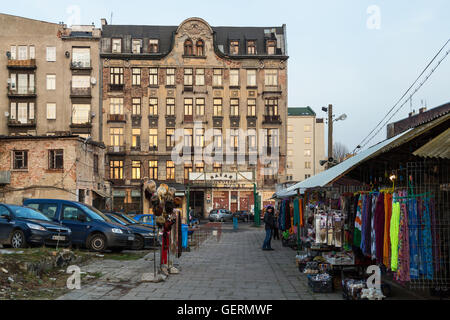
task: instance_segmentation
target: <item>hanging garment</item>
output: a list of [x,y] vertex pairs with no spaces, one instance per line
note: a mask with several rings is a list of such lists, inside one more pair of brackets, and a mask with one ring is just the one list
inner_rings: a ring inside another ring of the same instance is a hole
[[285,203],[285,213],[286,211],[285,218],[285,226],[284,224],[285,229],[283,230],[290,230],[291,226],[291,209],[289,200],[286,200]]
[[279,228],[281,231],[285,231],[286,229],[286,223],[285,225],[286,218],[285,220],[286,212],[286,202],[282,200],[281,205],[279,219]]
[[417,212],[417,199],[408,199],[408,210],[409,234],[410,256],[410,276],[411,280],[419,279],[419,253],[418,242],[419,234]]
[[373,197],[372,195],[371,210],[371,256],[372,260],[376,260],[376,240],[375,221],[375,216],[376,206],[378,198],[378,196],[374,195]]
[[293,206],[292,202],[288,202],[289,213],[287,221],[287,229],[289,229],[291,235],[294,234],[293,213]]
[[300,221],[300,227],[304,228],[304,212],[303,199],[299,200],[299,205]]
[[[401,211],[400,218],[399,246],[398,253],[398,269],[396,274],[394,275],[396,280],[402,283],[410,282],[410,269],[409,234],[408,217],[407,204],[407,200],[402,200],[400,207]],[[399,193],[400,197],[406,197],[408,193],[404,192]]]
[[371,254],[371,212],[370,214],[371,208],[371,201],[370,196],[366,195],[364,196],[363,207],[363,213],[362,215],[363,217],[362,232],[361,249],[364,255],[369,257]]
[[360,194],[356,208],[355,228],[354,229],[353,242],[354,246],[359,248],[361,244],[362,220],[362,208],[363,196],[361,195]]
[[294,225],[297,226],[300,224],[300,213],[299,202],[299,198],[298,200],[297,198],[293,200],[294,212]]
[[423,222],[422,237],[423,243],[422,245],[424,249],[424,273],[427,280],[433,280],[434,271],[433,267],[432,238],[431,231],[431,227],[430,208],[429,199],[424,199],[423,206]]
[[377,201],[375,213],[375,223],[374,227],[375,231],[376,247],[376,256],[377,264],[383,264],[383,255],[384,233],[385,216],[384,203],[384,197],[385,197],[384,193],[381,193],[378,198]]
[[399,236],[400,214],[400,203],[398,202],[394,202],[392,208],[392,213],[390,227],[390,231],[391,253],[391,270],[393,271],[397,271],[398,269],[398,248]]
[[391,249],[390,240],[390,225],[392,210],[392,194],[386,192],[385,197],[385,229],[384,233],[383,254],[383,264],[388,268],[390,267],[391,263],[391,258],[390,253]]

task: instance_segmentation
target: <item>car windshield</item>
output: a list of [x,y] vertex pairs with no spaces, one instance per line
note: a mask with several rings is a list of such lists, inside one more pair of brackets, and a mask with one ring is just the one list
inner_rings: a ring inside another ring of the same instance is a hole
[[25,207],[15,206],[8,206],[10,210],[14,213],[15,217],[19,218],[28,219],[32,219],[46,221],[51,221],[51,220],[41,213],[33,209]]
[[122,225],[126,225],[129,224],[124,221],[119,217],[114,215],[107,215],[107,217],[109,217],[114,222],[118,223]]
[[129,224],[136,224],[139,223],[135,220],[124,214],[120,214],[120,218],[121,218]]
[[113,222],[111,221],[113,220],[108,217],[106,215],[95,208],[87,205],[81,204],[79,205],[89,214],[92,219],[102,221],[109,222]]

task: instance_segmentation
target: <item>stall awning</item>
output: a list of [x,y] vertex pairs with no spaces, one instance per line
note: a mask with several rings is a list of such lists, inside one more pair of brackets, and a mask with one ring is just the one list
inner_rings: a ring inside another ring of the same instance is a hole
[[435,158],[450,159],[450,129],[447,130],[423,146],[415,152],[413,154],[420,157],[427,158]]

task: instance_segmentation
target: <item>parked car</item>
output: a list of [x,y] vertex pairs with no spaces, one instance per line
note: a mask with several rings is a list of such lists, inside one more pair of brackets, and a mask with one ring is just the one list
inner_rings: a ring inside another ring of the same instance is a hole
[[233,217],[233,215],[229,210],[223,209],[215,209],[217,210],[212,210],[209,215],[209,221],[214,222],[219,222],[232,221]]
[[48,218],[65,226],[72,230],[72,242],[74,246],[85,247],[93,251],[102,252],[109,249],[115,252],[120,252],[127,248],[131,248],[135,239],[134,232],[125,226],[115,223],[100,211],[88,205],[78,202],[63,200],[39,199],[29,199],[24,201],[24,205],[40,211]]
[[238,220],[239,221],[247,222],[250,221],[250,215],[248,211],[242,211],[242,210],[234,213],[234,218],[235,216]]
[[155,240],[155,233],[153,227],[143,225],[128,217],[122,213],[105,213],[110,219],[117,223],[127,227],[133,231],[135,236],[135,241],[134,241],[132,249],[138,250],[142,250],[146,248],[150,248],[155,246],[159,246],[159,242],[157,238]]
[[43,214],[33,209],[14,205],[0,204],[0,243],[6,246],[16,248],[24,248],[28,246],[37,246],[42,245],[70,247],[72,233],[70,229],[53,222]]

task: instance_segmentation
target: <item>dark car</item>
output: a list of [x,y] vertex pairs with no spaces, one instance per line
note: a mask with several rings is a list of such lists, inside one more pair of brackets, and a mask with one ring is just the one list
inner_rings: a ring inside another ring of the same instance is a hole
[[109,249],[115,252],[119,252],[132,246],[135,239],[134,233],[127,227],[114,222],[104,214],[98,210],[88,205],[78,202],[63,200],[41,199],[29,199],[24,201],[24,205],[31,207],[41,212],[50,219],[56,222],[61,223],[72,230],[72,242],[74,246],[85,247],[93,251],[102,252]]
[[155,240],[155,233],[152,227],[140,224],[131,218],[126,215],[122,213],[106,213],[107,216],[112,220],[117,223],[127,227],[134,232],[135,240],[133,244],[132,249],[138,250],[142,250],[146,248],[151,248],[157,246],[159,246],[159,242],[157,238]]
[[238,211],[234,213],[234,217],[238,218],[238,222],[239,221],[247,222],[250,221],[250,216],[248,211]]
[[53,222],[41,213],[33,209],[14,205],[0,204],[0,243],[6,246],[17,248],[24,248],[28,246],[38,246],[42,245],[55,246],[70,246],[71,242],[71,230],[68,228]]

